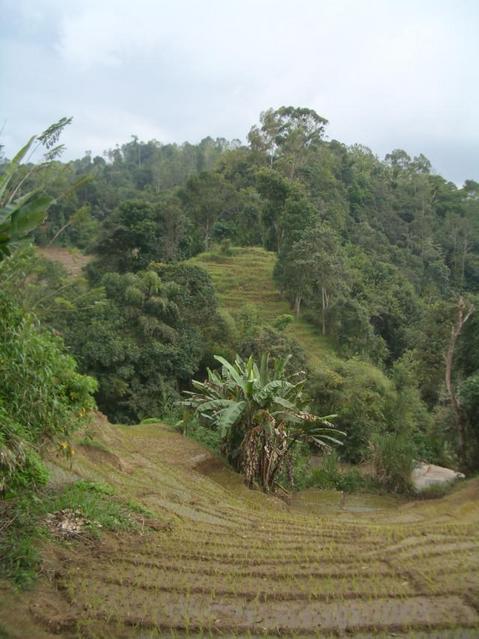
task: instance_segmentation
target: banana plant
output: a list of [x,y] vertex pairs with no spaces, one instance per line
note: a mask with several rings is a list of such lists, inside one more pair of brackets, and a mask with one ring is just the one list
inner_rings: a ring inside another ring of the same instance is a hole
[[[0,176],[0,260],[10,253],[13,248],[46,219],[48,209],[56,200],[39,189],[34,189],[26,193],[22,193],[22,188],[32,174],[45,167],[60,154],[63,149],[63,145],[56,145],[63,128],[71,122],[71,118],[61,118],[58,122],[54,123],[38,136],[33,136],[18,152],[13,159],[6,163]],[[30,152],[33,153],[39,145],[46,147],[47,152],[42,163],[32,165],[28,171],[22,172],[20,168],[22,163]],[[68,193],[90,180],[89,176],[85,176],[70,186]]]
[[262,356],[258,365],[252,357],[245,361],[237,355],[233,364],[222,357],[214,356],[222,367],[217,370],[208,369],[206,381],[193,381],[194,391],[186,391],[187,398],[181,403],[189,410],[189,417],[195,416],[211,428],[219,431],[229,460],[245,477],[247,484],[251,487],[256,484],[266,491],[273,490],[280,470],[288,467],[295,442],[305,442],[328,450],[333,445],[341,445],[340,438],[346,434],[338,430],[332,422],[336,415],[320,417],[309,411],[304,393],[305,375],[287,377],[286,370],[290,357],[272,362],[267,354]]

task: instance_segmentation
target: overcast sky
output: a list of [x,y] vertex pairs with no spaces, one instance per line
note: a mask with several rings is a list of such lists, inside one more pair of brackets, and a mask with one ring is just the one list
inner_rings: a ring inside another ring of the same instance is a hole
[[381,157],[394,148],[403,148],[411,154],[425,153],[436,171],[459,184],[466,178],[479,179],[479,0],[35,0],[0,0],[1,142],[10,156],[26,139],[65,114],[75,118],[62,140],[69,147],[65,158],[79,157],[87,149],[96,154],[127,141],[132,133],[144,140],[155,138],[163,142],[198,141],[207,136],[245,139],[250,127],[265,108],[287,105],[311,107],[329,120],[328,137],[368,146]]

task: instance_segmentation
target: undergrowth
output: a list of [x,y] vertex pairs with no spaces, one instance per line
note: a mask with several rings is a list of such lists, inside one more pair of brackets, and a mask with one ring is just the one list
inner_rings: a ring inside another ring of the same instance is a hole
[[41,565],[39,546],[42,540],[52,536],[46,525],[46,515],[67,509],[78,512],[86,521],[85,532],[89,537],[98,538],[102,530],[115,531],[134,530],[139,526],[133,514],[151,514],[140,505],[130,501],[126,502],[116,497],[111,486],[106,484],[86,481],[78,481],[67,486],[59,491],[45,490],[27,494],[8,500],[4,500],[0,505],[1,520],[0,533],[0,576],[11,580],[20,588],[28,588],[34,584]]
[[189,437],[219,455],[221,451],[221,437],[218,431],[211,430],[195,422],[189,425],[185,434]]
[[363,475],[357,468],[353,468],[345,470],[340,468],[339,461],[339,457],[335,450],[323,456],[320,467],[311,469],[307,478],[307,487],[313,487],[321,489],[333,489],[349,493],[356,492],[382,492],[383,490],[379,482],[369,475]]

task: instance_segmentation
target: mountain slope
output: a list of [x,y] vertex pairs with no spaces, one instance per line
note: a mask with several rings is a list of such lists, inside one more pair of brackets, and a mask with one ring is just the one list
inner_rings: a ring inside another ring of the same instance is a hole
[[[217,253],[203,253],[188,261],[206,270],[212,279],[219,302],[220,308],[234,315],[246,305],[254,305],[261,320],[269,324],[281,315],[293,313],[287,301],[282,298],[274,283],[273,272],[276,260],[276,254],[259,247],[232,248],[230,256]],[[339,357],[329,339],[321,334],[319,329],[302,319],[294,318],[283,333],[296,340],[303,349],[312,369],[333,368],[343,360]],[[382,383],[386,383],[383,373],[372,365],[362,362],[362,376],[366,373],[375,378],[380,378]]]
[[[258,247],[231,248],[232,255],[225,255],[214,253],[203,253],[189,261],[205,269],[212,278],[221,308],[232,314],[236,313],[247,304],[255,306],[261,320],[270,324],[282,314],[293,314],[289,304],[281,297],[273,282],[273,272],[277,254]],[[323,337],[317,329],[303,320],[294,318],[285,330],[285,334],[297,340],[307,354],[312,365],[326,361],[333,361],[337,358],[327,338]]]

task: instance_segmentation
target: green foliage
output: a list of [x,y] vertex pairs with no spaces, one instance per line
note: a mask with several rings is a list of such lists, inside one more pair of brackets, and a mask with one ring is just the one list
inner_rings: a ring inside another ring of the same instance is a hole
[[48,475],[39,454],[30,440],[30,434],[26,428],[13,420],[1,404],[0,407],[0,492],[13,494],[24,489],[41,486],[47,482]]
[[[6,163],[0,176],[0,259],[6,255],[10,254],[11,248],[28,234],[44,220],[48,207],[52,204],[53,199],[38,189],[33,190],[25,194],[20,194],[21,187],[26,178],[21,169],[21,163],[25,158],[36,141],[49,146],[52,138],[48,130],[38,138],[34,136],[22,147],[11,161]],[[55,137],[67,122],[65,122],[54,132]]]
[[400,433],[385,433],[381,435],[375,435],[372,437],[371,444],[372,453],[371,457],[377,479],[381,483],[390,490],[400,493],[408,493],[412,491],[411,482],[411,473],[413,469],[416,452],[414,444],[406,434]]
[[322,139],[328,121],[317,114],[314,110],[306,108],[289,107],[281,107],[275,110],[271,109],[261,113],[260,118],[261,127],[253,126],[249,133],[248,138],[253,151],[266,155],[271,164],[276,163],[279,169],[291,178],[295,176],[296,172],[302,168],[308,158],[308,151],[316,149]]
[[338,414],[337,425],[348,434],[341,451],[342,456],[349,462],[358,463],[367,458],[369,453],[369,443],[373,434],[382,432],[386,429],[387,419],[386,415],[390,399],[393,392],[393,386],[384,374],[370,365],[357,359],[352,359],[338,364],[334,369],[322,368],[312,373],[308,382],[308,389],[314,408],[322,407],[328,411],[334,407]]
[[[134,423],[149,415],[163,415],[173,412],[179,386],[187,384],[192,375],[208,357],[213,344],[220,338],[222,324],[215,311],[216,301],[213,288],[207,274],[197,267],[182,265],[155,265],[150,270],[124,274],[108,273],[102,277],[94,299],[71,312],[65,329],[65,338],[77,357],[83,370],[97,377],[99,384],[97,399],[100,408],[110,419],[123,423]],[[86,333],[90,339],[83,339]]]
[[24,493],[22,497],[10,503],[0,501],[0,508],[4,525],[0,533],[0,577],[13,580],[19,586],[23,588],[31,587],[34,583],[41,563],[38,547],[39,542],[46,535],[45,531],[39,524],[38,520],[41,509],[41,502],[35,493]]
[[189,420],[187,426],[184,426],[183,430],[184,434],[213,451],[214,453],[219,454],[222,452],[222,437],[220,432],[204,426],[199,423],[198,420]]
[[129,200],[121,205],[117,211],[110,217],[104,227],[102,236],[95,249],[100,257],[95,267],[101,271],[115,271],[120,273],[135,272],[145,269],[150,262],[160,257],[159,250],[158,224],[153,207],[150,203],[142,200]]
[[273,327],[278,331],[280,332],[284,331],[287,326],[293,321],[293,316],[290,314],[282,314],[275,319],[273,323]]
[[62,342],[40,327],[34,317],[27,314],[14,304],[5,294],[0,293],[0,463],[0,487],[8,491],[21,487],[43,483],[45,476],[38,455],[40,448],[48,442],[56,442],[68,453],[68,440],[72,432],[88,418],[88,411],[95,406],[91,395],[97,387],[94,379],[78,374],[74,359],[64,352]]
[[[275,272],[275,276],[280,286],[286,293],[294,305],[297,316],[300,315],[303,300],[312,308],[319,310],[323,334],[326,334],[327,318],[329,309],[335,297],[339,295],[346,285],[344,262],[340,245],[337,237],[333,230],[325,223],[319,223],[306,228],[294,243],[290,237],[290,246],[281,250]],[[322,300],[316,305],[313,300]],[[299,226],[303,229],[304,225]]]
[[377,489],[377,485],[368,477],[364,477],[358,470],[354,468],[344,471],[339,469],[339,457],[334,450],[322,457],[321,466],[312,470],[307,480],[307,486],[323,489],[332,489],[342,491],[348,493],[360,491],[369,491]]
[[[65,148],[57,143],[64,128],[71,123],[72,118],[64,118],[46,128],[43,133],[33,136],[18,152],[11,161],[4,163],[0,177],[0,259],[9,254],[33,231],[46,220],[47,211],[59,206],[59,200],[69,196],[88,182],[89,176],[84,176],[65,181],[62,189],[57,191],[56,197],[45,192],[45,184],[54,182],[58,169],[57,159]],[[46,149],[42,162],[25,164],[24,159],[28,162],[41,145]],[[78,217],[73,217],[56,232],[55,238],[67,227],[76,222]]]
[[209,369],[206,382],[192,381],[196,392],[187,392],[189,398],[182,403],[193,411],[194,415],[219,433],[229,460],[243,473],[249,486],[257,483],[266,491],[273,489],[278,473],[289,463],[292,446],[297,442],[305,442],[329,449],[331,443],[339,444],[337,437],[343,434],[335,429],[327,417],[318,417],[308,411],[303,394],[304,379],[292,381],[284,374],[289,358],[270,361],[269,356],[263,355],[258,366],[252,356],[245,362],[238,355],[233,365],[222,357],[215,357],[222,367],[218,373]]
[[306,354],[296,341],[283,333],[271,327],[253,324],[254,330],[250,330],[240,333],[239,348],[240,355],[245,358],[252,356],[257,359],[261,358],[262,353],[269,353],[273,359],[283,359],[288,358],[288,370],[292,373],[297,373],[303,375],[308,371],[308,367]]
[[[155,141],[143,142],[134,137],[102,158],[86,156],[69,164],[49,161],[48,197],[53,199],[48,222],[35,232],[40,242],[58,241],[85,247],[93,244],[97,259],[89,265],[90,284],[106,286],[105,273],[157,272],[163,282],[174,282],[167,296],[178,312],[156,316],[134,285],[124,297],[48,275],[58,286],[47,291],[38,270],[34,284],[25,277],[28,304],[63,335],[84,370],[100,376],[99,402],[112,418],[133,422],[145,415],[171,412],[179,390],[189,385],[191,376],[213,365],[212,353],[246,355],[267,350],[298,354],[289,336],[300,337],[314,375],[310,382],[317,411],[340,409],[340,420],[350,435],[342,455],[355,462],[367,455],[369,439],[373,433],[408,432],[421,457],[439,459],[454,455],[453,438],[444,408],[444,354],[449,340],[451,299],[479,291],[479,186],[469,179],[461,189],[433,173],[425,156],[412,157],[396,148],[382,162],[368,148],[323,139],[327,121],[310,109],[285,106],[265,111],[250,132],[247,145],[207,138],[196,145],[164,145]],[[477,373],[477,325],[472,319],[458,343],[453,381],[456,388],[464,385],[464,412],[472,460],[476,459],[476,420],[471,378]],[[213,247],[194,262],[205,265],[214,277],[217,295],[234,320],[217,314],[211,289],[199,273],[186,272],[178,262]],[[28,193],[43,189],[44,179],[14,158],[12,167]],[[262,294],[270,284],[264,257],[252,244],[277,252],[275,279],[281,291]],[[404,358],[415,361],[405,385],[400,380]],[[50,145],[65,122],[47,132],[40,142]],[[72,194],[70,185],[93,173],[96,181],[81,184]],[[431,424],[431,412],[444,413],[439,426]],[[287,321],[289,310],[304,320]],[[372,362],[384,373],[373,373]],[[80,336],[92,336],[86,345]]]
[[391,370],[390,377],[394,385],[394,393],[390,396],[387,420],[390,428],[413,437],[419,440],[421,435],[428,434],[432,427],[432,418],[420,395],[417,374],[418,367],[412,352],[408,351],[395,362]]
[[131,508],[116,497],[113,488],[106,484],[81,480],[65,487],[61,492],[47,494],[42,507],[45,512],[55,512],[65,509],[78,510],[87,521],[88,531],[94,536],[98,536],[101,530],[122,531],[135,529],[137,525],[131,514]]

